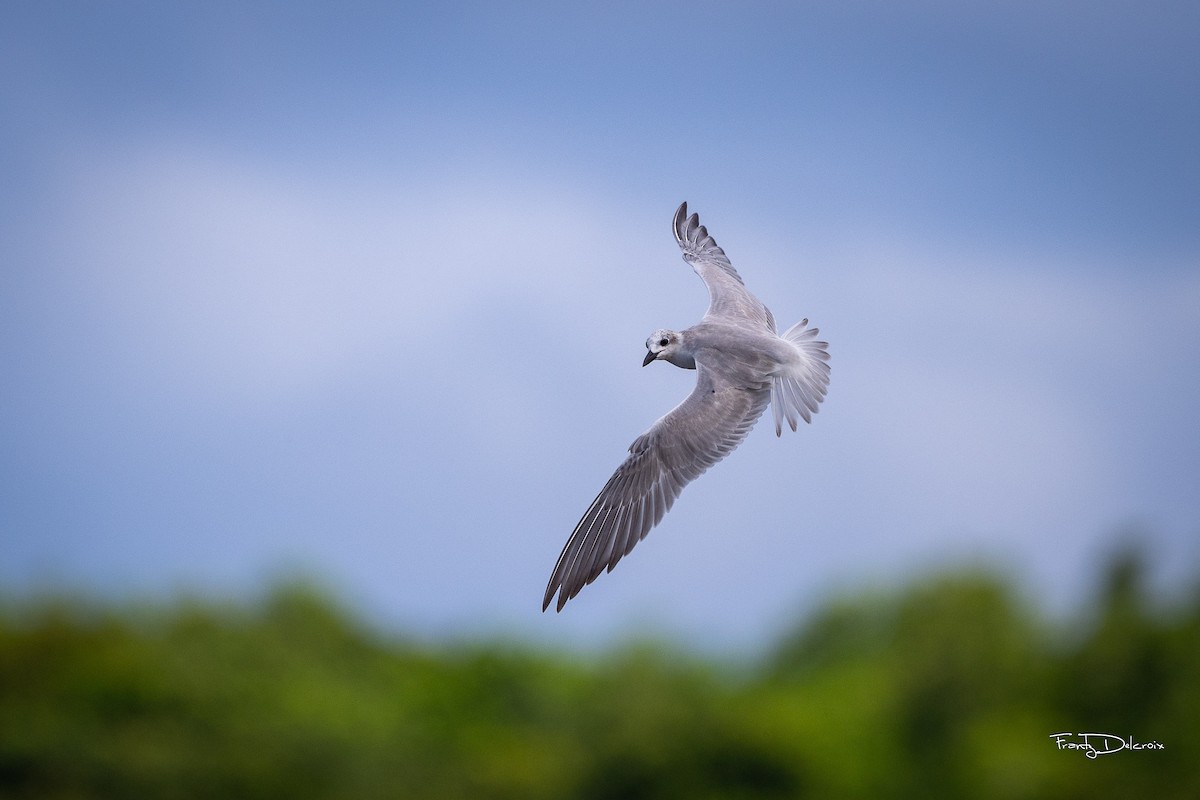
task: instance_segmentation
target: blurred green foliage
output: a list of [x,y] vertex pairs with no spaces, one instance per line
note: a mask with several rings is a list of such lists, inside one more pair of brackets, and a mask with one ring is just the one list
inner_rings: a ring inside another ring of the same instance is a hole
[[[643,642],[600,657],[554,653],[518,643],[430,646],[385,637],[361,624],[324,595],[300,585],[281,586],[263,603],[250,607],[181,602],[168,610],[100,608],[76,601],[9,602],[0,615],[0,798],[691,798],[1200,798],[1200,592],[1166,609],[1150,602],[1136,555],[1114,559],[1087,613],[1052,624],[1022,602],[1009,582],[982,570],[944,575],[895,592],[838,599],[795,628],[767,657],[735,666]],[[1120,752],[1095,759],[1056,747],[1052,733],[1106,732],[1165,744],[1165,750]]]

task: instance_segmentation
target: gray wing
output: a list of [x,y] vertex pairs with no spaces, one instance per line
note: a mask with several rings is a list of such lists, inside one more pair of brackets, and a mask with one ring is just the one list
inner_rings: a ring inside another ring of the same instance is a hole
[[753,390],[718,384],[711,371],[698,364],[697,384],[691,395],[631,444],[628,458],[620,465],[582,517],[567,542],[555,566],[544,596],[543,612],[558,592],[557,610],[606,569],[610,571],[660,521],[686,485],[739,446],[769,403],[770,388]]
[[710,293],[710,306],[706,316],[739,321],[749,321],[773,333],[777,332],[774,318],[765,305],[746,289],[740,276],[723,250],[699,222],[698,214],[687,215],[687,203],[683,202],[676,212],[673,221],[673,232],[683,256],[705,283]]

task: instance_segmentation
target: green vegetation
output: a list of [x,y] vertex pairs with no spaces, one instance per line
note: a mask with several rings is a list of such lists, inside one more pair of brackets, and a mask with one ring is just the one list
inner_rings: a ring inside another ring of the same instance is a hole
[[[508,643],[429,647],[386,638],[362,626],[319,593],[287,585],[253,608],[183,603],[165,611],[100,610],[72,601],[11,604],[0,615],[0,798],[689,798],[1200,798],[1200,593],[1166,610],[1147,598],[1136,557],[1113,562],[1086,617],[1051,624],[1021,602],[1007,582],[983,571],[946,575],[891,594],[840,599],[803,623],[762,660],[731,667],[644,643],[593,659]],[[1123,751],[1091,760],[1079,751],[1057,749],[1052,733],[1104,732],[1164,743],[1164,750]]]

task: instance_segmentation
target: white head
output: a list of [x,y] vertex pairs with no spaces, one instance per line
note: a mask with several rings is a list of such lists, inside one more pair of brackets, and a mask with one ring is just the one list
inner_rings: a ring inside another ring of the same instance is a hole
[[695,362],[691,354],[684,351],[684,343],[682,333],[665,329],[658,329],[646,341],[647,353],[643,362],[643,367],[656,360],[664,360],[683,368],[695,369]]

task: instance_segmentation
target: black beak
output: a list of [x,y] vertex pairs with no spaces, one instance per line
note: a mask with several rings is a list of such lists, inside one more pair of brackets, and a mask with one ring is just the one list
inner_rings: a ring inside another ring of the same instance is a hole
[[648,351],[643,361],[643,367],[647,366],[650,363],[656,359],[656,354]]

